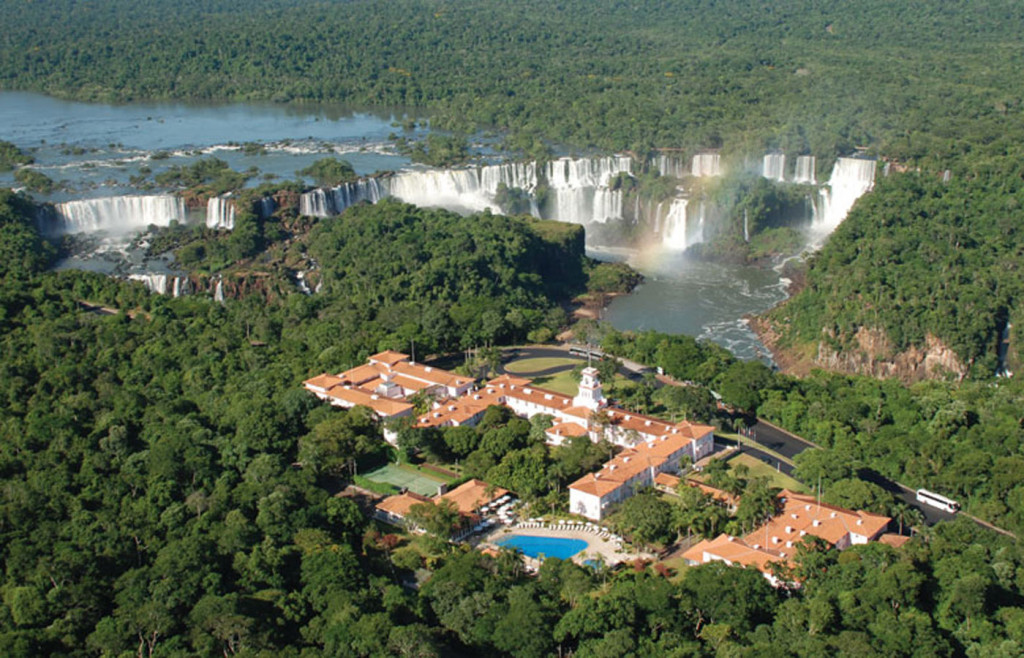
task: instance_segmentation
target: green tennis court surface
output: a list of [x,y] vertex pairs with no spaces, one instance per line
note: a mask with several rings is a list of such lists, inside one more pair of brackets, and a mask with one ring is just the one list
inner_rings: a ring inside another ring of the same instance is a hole
[[394,464],[390,464],[364,475],[367,479],[377,482],[388,483],[400,488],[404,488],[421,495],[433,495],[437,493],[439,485],[445,482],[441,479],[430,477],[422,473],[404,469]]

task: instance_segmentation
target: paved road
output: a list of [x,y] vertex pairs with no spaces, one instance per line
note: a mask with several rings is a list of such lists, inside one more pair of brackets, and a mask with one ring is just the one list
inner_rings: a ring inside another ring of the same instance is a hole
[[[927,525],[933,525],[941,521],[951,521],[957,516],[944,511],[918,502],[916,498],[916,491],[902,484],[887,478],[873,469],[863,468],[858,470],[857,476],[866,481],[876,484],[909,506],[918,510],[924,518]],[[751,438],[768,448],[790,459],[804,450],[818,448],[818,446],[764,421],[759,418],[757,423],[751,426]],[[1010,536],[1014,535],[983,520],[960,511],[959,515],[966,516],[982,527]]]
[[883,476],[872,469],[862,469],[857,472],[859,478],[879,486],[909,506],[915,508],[921,512],[927,525],[933,525],[940,521],[952,521],[956,515],[944,511],[918,502],[916,498],[916,491],[908,488]]
[[818,447],[813,444],[758,419],[758,422],[750,427],[748,437],[791,460],[798,454],[809,448]]

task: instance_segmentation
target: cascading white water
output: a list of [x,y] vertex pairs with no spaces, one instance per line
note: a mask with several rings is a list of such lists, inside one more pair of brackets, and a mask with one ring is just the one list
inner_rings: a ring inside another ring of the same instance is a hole
[[627,173],[631,172],[632,160],[627,156],[573,159],[569,158],[561,158],[548,162],[546,169],[546,179],[551,189],[575,189],[583,187],[588,187],[592,188],[606,186],[611,178],[621,173]]
[[169,295],[174,298],[186,295],[191,294],[192,288],[190,280],[185,276],[149,273],[142,274],[138,273],[134,273],[127,276],[128,280],[139,281],[152,293],[164,295]]
[[838,158],[835,164],[827,187],[821,189],[819,202],[816,206],[812,230],[817,233],[831,233],[844,219],[858,198],[870,190],[873,186],[876,164],[874,160],[854,158]]
[[584,225],[622,219],[622,191],[607,188],[611,179],[621,173],[631,172],[632,159],[625,156],[610,157],[586,159],[561,158],[548,163],[545,175],[552,201],[547,216],[551,219]]
[[816,160],[814,156],[808,155],[802,155],[797,157],[793,182],[799,184],[816,184]]
[[148,274],[129,274],[128,279],[141,282],[150,292],[160,294],[167,294],[168,275],[147,273]]
[[699,153],[694,156],[691,165],[691,175],[695,177],[707,177],[720,176],[722,173],[721,169],[720,156],[718,153]]
[[767,179],[779,182],[785,182],[786,155],[782,153],[769,153],[763,156],[762,172],[762,176]]
[[216,282],[214,296],[214,301],[219,302],[224,302],[225,299],[223,289],[223,279],[218,278]]
[[677,178],[682,178],[689,173],[686,163],[682,158],[673,156],[659,155],[652,162],[662,176]]
[[513,163],[498,165],[489,165],[480,168],[479,172],[480,186],[484,192],[494,195],[502,183],[509,188],[518,188],[532,193],[537,184],[536,165],[534,161],[524,163]]
[[207,203],[206,226],[211,229],[222,230],[232,230],[234,227],[235,213],[235,205],[233,200],[231,200],[230,195],[225,195],[218,197],[211,197]]
[[172,221],[185,222],[186,210],[183,199],[171,195],[127,196],[79,200],[53,205],[57,220],[56,225],[42,225],[44,232],[52,234],[70,234],[84,232],[106,231],[112,233],[125,233],[141,230],[150,225],[169,226]]
[[673,201],[665,218],[664,229],[662,237],[662,247],[672,251],[683,251],[692,246],[704,242],[704,206],[702,202],[697,204],[698,213],[696,222],[691,221],[689,200],[684,198],[678,198]]
[[300,198],[300,214],[323,217],[339,214],[350,206],[363,201],[374,203],[390,195],[404,202],[427,207],[442,207],[473,212],[486,209],[499,210],[493,199],[501,185],[511,188],[517,188],[532,192],[537,186],[536,163],[530,162],[505,164],[461,169],[428,169],[405,171],[386,178],[365,179],[330,189],[317,189],[303,194]]
[[362,202],[376,203],[389,195],[387,179],[377,178],[367,178],[328,189],[317,189],[301,194],[299,201],[299,211],[301,215],[321,217],[327,217],[339,214],[352,205]]
[[476,169],[441,169],[405,172],[396,175],[389,180],[390,195],[402,201],[425,207],[440,207],[477,212],[489,208],[494,211],[500,210],[493,202],[493,193],[488,195],[481,185],[480,172]]

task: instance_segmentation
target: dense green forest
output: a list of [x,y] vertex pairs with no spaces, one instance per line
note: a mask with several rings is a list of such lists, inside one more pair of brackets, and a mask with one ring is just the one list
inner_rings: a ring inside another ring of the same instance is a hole
[[166,98],[205,100],[341,101],[365,105],[414,106],[431,110],[434,127],[467,131],[486,126],[513,132],[512,142],[528,148],[539,138],[572,145],[644,151],[652,147],[725,147],[741,154],[761,152],[767,146],[830,157],[856,146],[875,147],[888,156],[943,164],[977,149],[995,154],[1021,140],[1019,73],[1024,61],[1024,10],[1013,0],[826,3],[809,0],[781,3],[720,0],[617,2],[522,0],[511,2],[420,0],[375,1],[221,0],[212,3],[114,0],[98,4],[61,0],[43,3],[0,2],[6,21],[0,45],[0,88],[21,88],[97,101]]
[[[673,573],[662,565],[637,565],[613,572],[550,559],[531,577],[514,555],[486,556],[430,537],[410,539],[372,521],[353,499],[333,496],[349,471],[393,459],[372,413],[329,408],[301,389],[303,378],[356,365],[377,350],[415,348],[421,354],[479,349],[485,362],[495,358],[495,345],[549,339],[567,324],[566,301],[581,293],[629,288],[631,273],[586,259],[581,228],[482,213],[468,217],[391,202],[353,207],[337,218],[258,217],[242,208],[231,235],[175,227],[157,237],[194,271],[237,276],[252,287],[222,304],[201,295],[172,299],[148,294],[142,286],[86,272],[47,272],[58,250],[38,235],[32,200],[0,190],[0,655],[273,656],[1018,656],[1024,653],[1024,552],[1017,542],[961,519],[924,529],[901,550],[874,543],[838,553],[807,542],[797,554],[798,590],[772,590],[760,573],[713,564]],[[798,458],[796,476],[824,487],[827,500],[894,511],[857,477],[869,471],[954,496],[971,512],[1018,533],[1024,532],[1024,383],[992,375],[1021,366],[1013,338],[1005,363],[999,364],[1001,331],[1020,325],[1021,122],[1024,7],[1010,0],[882,2],[607,1],[283,0],[1,2],[0,89],[31,89],[77,99],[320,102],[425,108],[433,128],[455,132],[406,147],[416,159],[444,164],[466,156],[465,133],[502,129],[510,149],[539,154],[552,144],[620,150],[719,148],[742,157],[773,147],[828,159],[859,147],[911,166],[879,180],[807,267],[804,290],[770,316],[782,347],[804,355],[818,344],[850,352],[862,327],[883,331],[893,354],[937,338],[969,367],[963,381],[900,382],[818,372],[793,378],[686,336],[618,332],[600,324],[577,324],[576,335],[619,357],[644,362],[694,386],[657,388],[652,378],[608,386],[630,408],[736,427],[757,414],[822,445]],[[582,441],[549,451],[537,426],[492,409],[479,427],[420,432],[401,427],[398,457],[460,461],[463,472],[513,489],[541,511],[564,510],[566,484],[606,459],[611,447]],[[637,495],[622,520],[637,541],[672,540],[677,533],[713,534],[721,512]],[[215,193],[242,185],[247,176],[211,159],[166,173],[161,183]],[[717,190],[776,230],[772,222],[790,202],[760,180]],[[276,293],[258,284],[301,262],[312,266],[316,295]],[[302,173],[326,184],[353,176],[338,161],[322,161]],[[0,169],[29,161],[16,145],[0,142]],[[717,410],[712,388],[737,414]],[[725,528],[746,527],[743,512]],[[710,250],[736,250],[725,238]]]
[[[646,332],[636,334],[599,326],[593,336],[609,354],[661,366],[669,375],[715,389],[730,404],[748,414],[765,418],[828,449],[806,452],[799,459],[797,473],[803,482],[830,484],[869,470],[916,488],[925,487],[963,501],[967,510],[1018,533],[1024,530],[1024,461],[1020,456],[1024,441],[1024,386],[1017,377],[997,383],[925,381],[907,387],[893,379],[884,380],[817,371],[804,378],[775,374],[759,362],[740,362],[723,350],[691,341],[688,337]],[[674,409],[698,418],[711,418],[690,400],[683,398]],[[643,405],[645,400],[633,394],[629,403]]]
[[1023,160],[1015,156],[977,167],[970,177],[957,177],[945,184],[940,177],[925,173],[894,174],[879,180],[871,194],[864,197],[830,238],[827,245],[811,259],[806,275],[806,286],[793,298],[767,316],[783,338],[778,346],[794,352],[816,352],[819,340],[831,348],[849,352],[861,349],[855,338],[861,327],[884,330],[889,348],[873,356],[878,359],[892,358],[911,347],[924,347],[930,335],[955,352],[970,375],[987,380],[1003,367],[1013,371],[1020,362],[1014,332],[1005,348],[1006,363],[1000,364],[998,359],[1006,325],[1023,326],[1024,290],[1020,267],[1024,243],[1020,229],[1024,216]]
[[[505,259],[539,230],[504,218],[468,217],[386,203],[321,223],[320,248],[338,256],[319,296],[293,295],[272,305],[254,296],[221,304],[200,296],[171,299],[147,294],[140,286],[84,272],[43,273],[49,259],[23,201],[9,194],[3,198],[3,231],[21,235],[34,258],[6,270],[0,284],[0,342],[2,350],[0,554],[5,569],[0,590],[0,650],[5,655],[195,655],[394,656],[487,655],[535,656],[750,655],[1018,655],[1022,649],[1024,557],[1016,543],[984,534],[967,521],[938,526],[900,551],[874,544],[838,554],[807,545],[797,560],[804,588],[789,593],[771,589],[759,573],[716,564],[689,569],[682,578],[643,564],[612,573],[552,560],[530,577],[511,553],[494,558],[427,538],[415,545],[376,527],[351,499],[330,497],[332,462],[322,460],[327,442],[333,459],[380,459],[380,428],[364,410],[340,411],[321,404],[299,387],[303,377],[347,359],[359,360],[378,347],[372,334],[353,331],[369,308],[401,302],[414,281],[387,270],[393,238],[447,285],[437,286],[457,304],[504,275],[523,279],[506,302],[527,309],[545,299],[527,259]],[[421,446],[467,456],[468,465],[535,498],[549,496],[551,482],[531,477],[568,478],[603,459],[588,443],[542,458],[532,426],[495,412],[476,429],[446,431],[441,444]],[[765,404],[772,373],[687,337],[609,335],[608,346],[662,364],[680,377],[710,378],[737,404]],[[432,576],[418,591],[402,586],[425,568]],[[570,228],[548,244],[579,242],[578,229]],[[709,402],[686,399],[666,403],[696,406],[708,414]],[[119,310],[113,313],[79,305],[83,298]],[[363,265],[348,277],[342,267],[358,259]],[[488,240],[472,251],[476,227]],[[458,287],[465,277],[480,289]],[[851,418],[871,417],[857,408]]]

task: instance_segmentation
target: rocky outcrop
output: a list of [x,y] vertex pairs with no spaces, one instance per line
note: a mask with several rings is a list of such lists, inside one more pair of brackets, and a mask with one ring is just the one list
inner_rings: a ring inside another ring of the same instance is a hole
[[757,318],[750,325],[772,352],[776,362],[782,370],[790,374],[803,375],[816,368],[851,374],[857,374],[881,378],[896,378],[906,383],[930,379],[964,378],[971,364],[963,362],[957,354],[934,335],[928,334],[922,346],[913,346],[901,352],[896,351],[884,329],[860,327],[850,340],[839,339],[829,331],[823,330],[821,339],[816,344],[795,347],[783,345],[782,336],[778,328],[764,318]]
[[853,343],[847,348],[840,350],[833,347],[833,341],[824,339],[819,341],[814,361],[818,367],[837,371],[867,375],[879,378],[897,378],[907,383],[921,380],[954,377],[960,380],[966,375],[968,368],[954,352],[933,335],[927,334],[924,346],[913,346],[902,352],[896,352],[884,330],[861,327],[853,337]]

